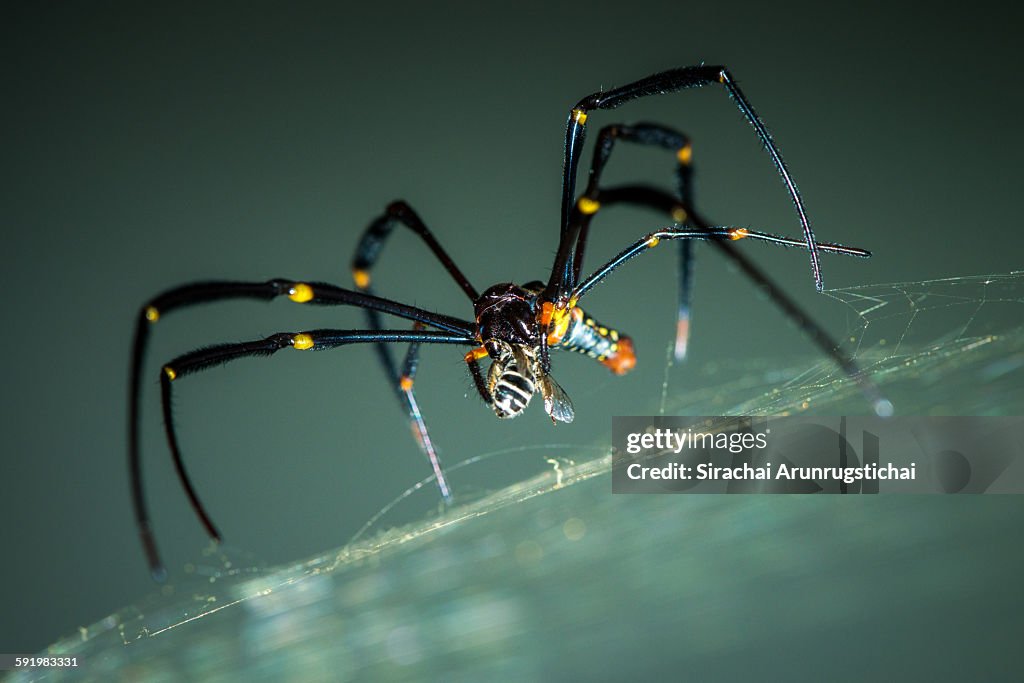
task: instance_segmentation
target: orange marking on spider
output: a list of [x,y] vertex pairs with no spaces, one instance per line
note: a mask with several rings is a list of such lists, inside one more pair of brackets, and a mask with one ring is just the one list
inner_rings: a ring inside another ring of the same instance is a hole
[[692,147],[688,142],[686,145],[680,148],[677,152],[677,160],[683,165],[689,165],[692,160]]
[[357,288],[361,289],[365,289],[370,285],[371,279],[369,272],[361,269],[354,269],[352,274],[354,282]]
[[624,375],[634,368],[637,363],[634,346],[630,337],[624,335],[620,335],[616,350],[611,354],[599,361],[617,375]]

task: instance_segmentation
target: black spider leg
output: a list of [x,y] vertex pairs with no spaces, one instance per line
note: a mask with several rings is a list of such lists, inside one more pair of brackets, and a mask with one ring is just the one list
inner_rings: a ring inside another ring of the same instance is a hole
[[[420,237],[472,302],[478,298],[478,293],[413,209],[403,201],[397,201],[388,205],[384,213],[368,226],[358,244],[351,265],[353,278],[357,287],[367,293],[372,293],[371,272],[387,240],[397,225],[402,225]],[[452,494],[435,447],[429,433],[414,393],[413,386],[419,361],[419,344],[410,344],[400,373],[390,347],[384,343],[377,343],[375,349],[384,372],[395,391],[398,399],[409,420],[414,438],[433,469],[437,484],[445,501],[451,502]],[[371,309],[365,309],[367,324],[370,330],[381,330],[383,326],[379,312]]]
[[[615,124],[606,126],[599,132],[590,169],[588,183],[575,208],[582,214],[595,214],[601,206],[598,196],[601,175],[611,155],[616,140],[657,147],[673,152],[676,158],[675,171],[676,190],[683,206],[692,206],[693,176],[691,140],[685,134],[663,125],[651,123]],[[693,280],[694,240],[678,240],[678,298],[676,335],[674,354],[677,361],[685,357],[689,337]],[[570,286],[575,287],[581,275],[590,221],[581,224],[573,258],[573,271]],[[692,227],[687,214],[680,206],[672,210],[672,219],[685,227]]]
[[[419,363],[419,342],[410,343],[403,365],[401,376],[398,387],[408,413],[413,436],[421,450],[426,456],[434,473],[436,482],[445,503],[450,504],[453,497],[452,489],[448,483],[442,463],[428,431],[413,390],[413,386]],[[414,329],[423,329],[419,323],[414,323]],[[377,343],[377,348],[385,344]]]
[[369,285],[369,272],[377,260],[386,240],[396,225],[403,225],[421,238],[469,298],[475,302],[479,294],[425,225],[416,213],[404,201],[396,201],[387,206],[384,214],[377,219],[367,228],[358,245],[352,262],[353,274],[356,284],[362,288]]
[[319,329],[302,332],[281,332],[259,340],[206,347],[180,356],[163,366],[160,375],[163,411],[168,442],[176,460],[180,461],[180,450],[173,424],[171,383],[182,376],[214,367],[241,358],[251,356],[269,356],[282,349],[290,347],[300,350],[325,350],[355,343],[387,343],[410,342],[416,347],[423,343],[455,344],[470,345],[476,343],[473,338],[454,333],[421,330],[378,330],[374,331]]
[[818,246],[805,211],[802,200],[792,177],[767,129],[727,70],[724,66],[692,66],[658,73],[609,91],[594,93],[580,100],[570,112],[567,124],[564,155],[561,208],[561,225],[559,249],[548,284],[543,296],[546,301],[563,302],[573,288],[569,284],[574,267],[572,263],[574,245],[579,228],[571,222],[577,172],[585,136],[585,126],[589,111],[596,109],[612,109],[634,99],[717,83],[723,86],[751,125],[769,154],[793,201],[803,230],[805,244],[809,252],[816,287],[820,292],[823,288],[818,256]]
[[479,347],[466,355],[465,360],[470,371],[476,389],[482,400],[489,406],[493,405],[494,400],[488,387],[488,383],[484,375],[479,363],[480,358],[487,355],[483,347]]
[[[389,300],[323,283],[308,283],[285,279],[274,279],[266,282],[209,281],[189,284],[165,291],[144,305],[137,316],[131,359],[128,404],[128,460],[133,506],[141,541],[155,578],[161,579],[165,574],[156,546],[144,493],[139,442],[141,410],[141,376],[151,326],[171,311],[189,306],[230,299],[252,299],[269,300],[285,295],[294,302],[324,305],[349,305],[372,309],[425,324],[455,335],[472,339],[474,326],[470,323],[448,316],[437,314]],[[201,503],[190,481],[179,452],[172,446],[172,455],[177,474],[195,512],[210,536],[219,541],[220,536]]]
[[[713,227],[690,207],[680,205],[677,199],[657,189],[643,186],[625,186],[607,190],[599,194],[599,200],[604,204],[624,203],[645,206],[670,215],[681,208],[685,210],[696,227],[688,228],[677,226],[656,231],[635,242],[580,283],[570,296],[572,306],[593,287],[606,278],[622,264],[658,245],[663,240],[703,240],[711,242],[739,266],[741,270],[827,356],[859,387],[879,416],[892,415],[893,406],[882,394],[870,376],[862,371],[854,359],[843,351],[834,338],[791,298],[763,271],[747,257],[728,243],[740,239],[753,239],[787,247],[807,248],[804,242],[790,238],[737,227]],[[870,257],[868,250],[820,241],[817,245],[819,251],[859,257]]]

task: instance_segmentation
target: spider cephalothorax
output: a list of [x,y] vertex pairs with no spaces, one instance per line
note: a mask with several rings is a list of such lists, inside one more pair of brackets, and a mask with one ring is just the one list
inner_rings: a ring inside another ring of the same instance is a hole
[[541,342],[541,333],[536,314],[536,294],[512,283],[504,283],[490,287],[474,303],[477,338],[483,343],[492,359],[496,359],[505,351],[498,342],[532,348],[538,347]]

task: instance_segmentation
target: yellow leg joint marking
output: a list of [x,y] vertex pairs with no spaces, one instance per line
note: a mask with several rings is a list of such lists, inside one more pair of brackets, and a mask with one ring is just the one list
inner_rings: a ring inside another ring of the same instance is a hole
[[677,158],[680,164],[686,166],[690,165],[692,158],[692,145],[688,143],[677,150]]
[[488,356],[486,349],[482,346],[480,346],[467,353],[464,358],[467,363],[479,360]]
[[739,240],[745,238],[749,236],[749,231],[745,228],[737,228],[729,232],[729,238],[732,240]]
[[291,300],[298,303],[304,303],[313,299],[314,295],[313,288],[307,284],[303,283],[294,283],[288,292],[288,295]]
[[169,366],[164,366],[163,371],[168,378],[168,379],[173,381],[178,376],[175,370]]
[[411,391],[414,383],[413,379],[409,376],[403,375],[400,379],[400,387],[402,391],[407,392]]
[[719,73],[718,78],[719,83],[723,83],[724,84],[726,80],[726,75],[724,70]]
[[677,206],[672,209],[671,214],[672,219],[676,224],[681,224],[687,221],[688,215],[684,208],[680,206]]
[[656,237],[657,236],[652,236],[647,242],[647,247],[652,248],[656,246],[660,243],[660,238]]
[[314,346],[314,340],[309,334],[301,333],[293,336],[292,341],[293,348],[300,350],[308,350]]
[[548,345],[556,345],[563,339],[568,330],[571,319],[578,316],[578,309],[573,309],[569,310],[563,309],[555,309],[553,316],[553,324],[549,329],[547,339]]
[[572,117],[574,121],[580,125],[585,125],[586,121],[588,117],[587,113],[580,109],[572,109]]
[[585,215],[591,215],[597,212],[601,206],[599,202],[593,199],[584,196],[579,199],[577,203],[577,206],[580,212]]
[[352,274],[354,282],[357,288],[361,289],[365,289],[370,285],[371,279],[368,271],[360,269],[354,269]]
[[144,315],[147,321],[154,323],[159,320],[160,314],[158,310],[153,306],[149,306],[144,310]]

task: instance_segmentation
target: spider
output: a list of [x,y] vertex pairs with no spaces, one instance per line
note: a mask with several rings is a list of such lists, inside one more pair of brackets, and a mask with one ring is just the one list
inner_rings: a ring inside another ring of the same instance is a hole
[[[172,383],[189,374],[244,357],[270,355],[282,349],[324,350],[357,343],[374,343],[380,361],[410,421],[419,446],[432,467],[442,497],[449,503],[453,496],[413,391],[421,344],[451,344],[471,347],[464,358],[478,394],[500,419],[520,416],[537,393],[541,394],[545,410],[553,422],[571,422],[575,414],[570,399],[551,375],[551,350],[583,352],[620,376],[635,366],[636,358],[632,338],[600,323],[578,305],[581,299],[621,265],[665,241],[678,240],[680,264],[675,356],[685,357],[689,328],[694,242],[702,239],[722,251],[860,387],[881,415],[891,408],[871,381],[825,332],[730,242],[745,239],[807,249],[816,289],[823,290],[819,253],[869,257],[869,251],[816,240],[794,181],[768,131],[725,66],[698,65],[664,71],[611,90],[589,94],[570,109],[566,130],[558,248],[547,282],[499,283],[481,292],[473,286],[413,209],[402,201],[393,202],[362,234],[352,262],[353,290],[322,282],[275,279],[264,282],[210,281],[188,284],[165,291],[143,305],[137,317],[130,370],[128,455],[134,514],[150,569],[159,581],[166,575],[156,544],[143,491],[139,439],[141,376],[150,327],[172,310],[227,299],[274,299],[283,296],[298,304],[354,306],[365,310],[366,329],[322,329],[277,333],[263,339],[209,346],[182,355],[161,366],[159,377],[166,436],[178,478],[197,516],[214,541],[221,537],[193,488],[182,459],[171,413]],[[741,227],[713,226],[696,212],[691,199],[692,145],[687,135],[657,123],[613,124],[600,129],[585,190],[576,196],[576,182],[588,121],[593,111],[612,109],[634,99],[708,85],[722,85],[752,127],[769,155],[794,205],[803,233],[801,240]],[[370,274],[394,228],[401,226],[418,236],[473,304],[473,320],[458,319],[373,295]],[[629,205],[657,211],[672,223],[643,236],[585,278],[581,273],[590,223],[601,208],[616,204]],[[648,185],[601,186],[600,177],[618,141],[663,149],[674,155],[675,187],[671,192]],[[411,329],[385,329],[381,313],[413,322]],[[390,344],[408,343],[404,358],[399,365]],[[480,366],[483,360],[491,361],[486,373]]]

